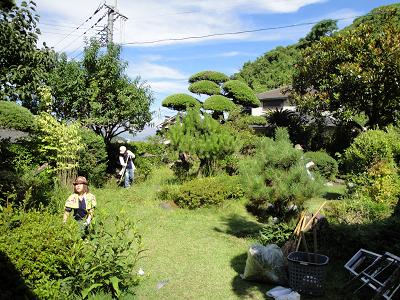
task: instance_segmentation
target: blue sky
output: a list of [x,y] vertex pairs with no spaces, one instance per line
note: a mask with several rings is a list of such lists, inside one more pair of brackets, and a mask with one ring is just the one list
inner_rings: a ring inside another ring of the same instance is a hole
[[[296,42],[307,34],[313,25],[295,26],[283,29],[274,29],[240,34],[222,35],[199,39],[171,40],[190,37],[279,27],[316,22],[325,19],[345,19],[338,22],[340,28],[349,25],[355,17],[366,14],[373,8],[398,2],[399,1],[351,0],[235,0],[225,1],[201,0],[117,0],[117,9],[129,19],[123,23],[120,19],[115,22],[114,41],[123,45],[122,57],[128,62],[127,74],[132,77],[141,76],[152,88],[156,100],[151,109],[155,112],[153,123],[158,124],[167,114],[172,116],[173,112],[161,106],[161,102],[166,96],[187,91],[187,78],[193,74],[205,70],[214,70],[230,75],[238,72],[245,62],[252,61],[266,52],[278,46],[285,46]],[[84,1],[72,0],[67,1],[37,0],[37,10],[40,16],[41,42],[45,42],[57,51],[64,51],[72,58],[80,60],[85,38],[90,38],[99,32],[95,30],[106,24],[106,17],[97,23],[95,28],[89,28],[106,13],[104,9],[85,22],[104,1],[88,0]],[[140,139],[147,135],[154,133],[154,128],[146,128],[144,132],[137,135],[135,139]],[[115,6],[115,0],[108,0],[106,4]],[[162,42],[153,41],[166,40]]]

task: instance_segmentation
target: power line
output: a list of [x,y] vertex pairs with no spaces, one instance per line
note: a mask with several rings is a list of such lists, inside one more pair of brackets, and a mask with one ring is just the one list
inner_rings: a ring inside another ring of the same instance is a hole
[[76,38],[71,42],[65,46],[60,50],[58,51],[60,52],[65,49],[78,39],[84,35],[90,30],[98,24],[107,14],[107,12],[106,12],[97,20],[98,21],[94,24],[88,29],[83,33]]
[[54,47],[56,46],[72,34],[75,30],[79,29],[79,28],[90,20],[102,9],[105,4],[104,3],[100,5],[99,6],[90,17],[89,17],[77,27],[73,30],[67,35],[53,46]]
[[[274,30],[281,29],[297,27],[309,25],[313,25],[318,23],[321,21],[318,21],[314,22],[308,22],[296,24],[287,25],[272,27],[255,29],[251,30],[247,30],[232,32],[216,33],[204,35],[196,36],[191,36],[179,38],[170,38],[150,41],[136,42],[130,42],[122,43],[121,46],[126,45],[130,45],[151,44],[172,41],[178,41],[196,39],[200,39],[212,37],[217,36],[234,35],[264,31]],[[343,18],[333,19],[334,21],[338,21],[355,18],[360,16],[353,16],[355,17],[351,17]]]

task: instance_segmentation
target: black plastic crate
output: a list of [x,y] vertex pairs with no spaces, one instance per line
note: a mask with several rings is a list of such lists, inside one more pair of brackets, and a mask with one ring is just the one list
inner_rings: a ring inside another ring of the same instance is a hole
[[329,260],[327,256],[319,254],[302,252],[292,252],[288,255],[289,283],[291,288],[300,293],[318,296],[323,295],[327,268]]

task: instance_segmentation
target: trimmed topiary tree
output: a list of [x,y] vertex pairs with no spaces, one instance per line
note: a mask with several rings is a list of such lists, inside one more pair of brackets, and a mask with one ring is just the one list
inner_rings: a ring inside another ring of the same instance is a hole
[[218,84],[224,83],[225,82],[229,80],[229,77],[224,74],[220,72],[212,71],[202,71],[192,75],[189,79],[189,83],[193,83],[202,80],[206,80],[214,82]]
[[197,94],[216,95],[220,94],[220,86],[216,83],[212,81],[206,80],[201,80],[191,84],[188,88],[190,92]]
[[167,97],[162,101],[162,106],[175,110],[180,111],[184,111],[191,107],[195,107],[200,106],[200,105],[199,101],[195,98],[191,96],[186,94],[181,93],[179,94],[174,94]]
[[235,109],[236,105],[229,99],[224,96],[220,95],[214,95],[207,98],[203,104],[203,108],[207,110],[212,110],[213,112],[212,116],[214,119],[218,119],[223,116],[223,112],[229,112]]
[[234,103],[244,106],[257,107],[261,105],[259,100],[249,86],[241,81],[237,80],[229,80],[222,85],[222,89],[224,90],[226,97],[231,98]]
[[0,127],[14,129],[22,131],[31,132],[35,130],[37,126],[36,121],[34,116],[28,109],[21,106],[16,103],[12,102],[4,101],[0,101]]

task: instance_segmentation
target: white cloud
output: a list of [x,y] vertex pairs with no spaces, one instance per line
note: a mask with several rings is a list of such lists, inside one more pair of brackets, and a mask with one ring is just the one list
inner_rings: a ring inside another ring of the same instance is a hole
[[172,81],[164,80],[162,81],[149,81],[149,84],[154,92],[158,94],[167,94],[165,95],[176,93],[189,93],[188,89],[188,85],[187,81]]
[[155,79],[170,79],[181,80],[189,78],[179,71],[173,68],[157,64],[152,63],[147,61],[143,61],[135,64],[135,62],[129,65],[127,72],[129,76],[134,77],[138,75],[142,77],[142,78],[146,80]]
[[[307,5],[324,2],[326,0],[239,0],[223,1],[205,0],[201,1],[189,0],[185,1],[177,0],[138,0],[134,1],[120,0],[118,4],[118,10],[129,19],[121,27],[119,21],[115,21],[115,28],[114,40],[120,42],[135,42],[152,41],[173,38],[181,38],[191,36],[203,36],[209,34],[225,32],[233,32],[248,29],[248,23],[240,18],[240,13],[291,13]],[[91,15],[100,4],[97,0],[80,1],[76,0],[63,1],[45,0],[37,0],[38,12],[41,17],[43,35],[40,41],[46,41],[49,46],[54,46],[57,51],[75,52],[73,56],[82,49],[84,44],[84,38],[96,34],[96,30],[89,30],[87,34],[83,35],[106,11],[102,10],[82,26],[82,30],[73,30]],[[225,35],[209,39],[242,39],[251,38],[255,35]],[[107,17],[106,16],[98,25],[105,26]],[[195,42],[200,40],[186,40],[185,42]],[[169,44],[179,42],[169,40]]]

